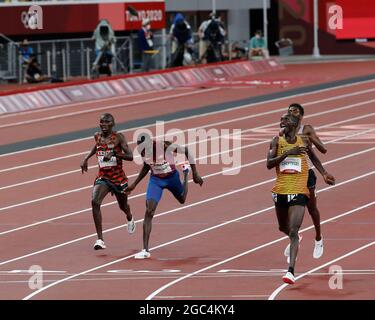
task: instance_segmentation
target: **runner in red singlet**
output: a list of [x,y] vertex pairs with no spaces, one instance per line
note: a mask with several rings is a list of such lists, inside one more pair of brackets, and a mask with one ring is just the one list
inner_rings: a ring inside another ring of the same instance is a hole
[[99,172],[95,181],[92,196],[92,211],[98,238],[94,245],[95,250],[107,248],[103,240],[102,225],[101,205],[104,198],[109,192],[116,197],[119,207],[126,215],[128,222],[127,228],[129,233],[134,233],[135,229],[135,224],[128,203],[127,194],[124,193],[128,185],[128,180],[123,169],[122,164],[122,160],[133,161],[133,155],[131,150],[128,146],[126,139],[123,135],[111,130],[115,124],[114,117],[110,114],[106,113],[100,117],[100,127],[101,131],[95,134],[95,144],[90,152],[84,159],[81,165],[82,174],[88,171],[88,159],[96,155],[99,166]]

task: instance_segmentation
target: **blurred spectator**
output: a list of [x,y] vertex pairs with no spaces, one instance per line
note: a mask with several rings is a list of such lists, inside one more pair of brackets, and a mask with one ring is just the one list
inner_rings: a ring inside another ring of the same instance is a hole
[[255,33],[255,36],[250,39],[249,46],[249,59],[250,59],[255,56],[261,56],[265,58],[269,58],[269,53],[266,47],[265,41],[261,30],[257,30]]
[[211,20],[211,17],[213,13],[211,13],[209,19],[202,22],[198,29],[199,43],[199,61],[201,62],[205,62],[203,61],[202,61],[205,55],[208,45],[208,41],[205,37],[205,31],[207,27],[207,26]]
[[143,71],[146,72],[150,70],[152,66],[152,60],[153,56],[155,53],[153,41],[153,34],[151,31],[151,23],[149,19],[144,19],[142,22],[142,28],[139,30],[138,35],[139,46],[142,53]]
[[[213,41],[219,43],[223,43],[226,33],[225,29],[219,17],[213,12],[209,14],[209,19],[202,22],[198,30],[199,39],[199,61],[205,63],[206,61],[206,56],[207,50],[212,40]],[[215,34],[212,33],[215,32]]]
[[222,61],[223,59],[223,45],[226,33],[226,32],[220,18],[218,18],[212,14],[211,19],[206,28],[204,32],[204,37],[208,42],[208,46],[204,56],[203,57],[206,61],[208,63]]
[[112,60],[115,55],[115,46],[116,38],[113,30],[110,24],[106,19],[102,19],[98,24],[94,32],[92,37],[95,41],[96,58],[93,64],[93,70],[96,74],[103,73],[110,75],[112,74]]
[[20,44],[19,49],[19,54],[21,55],[22,63],[23,65],[27,65],[29,63],[30,57],[30,56],[34,54],[33,49],[29,44],[28,39],[24,39]]
[[242,46],[241,45],[238,41],[236,41],[232,43],[231,48],[231,59],[242,59],[246,57],[247,55],[247,50]]
[[39,64],[37,61],[36,56],[32,54],[30,57],[30,59],[26,68],[26,74],[25,78],[28,83],[36,83],[50,80],[50,78],[44,75],[43,74]]
[[191,27],[182,14],[178,13],[174,18],[174,22],[171,27],[170,31],[170,35],[172,42],[172,59],[171,66],[181,66],[185,64],[192,64],[193,42]]

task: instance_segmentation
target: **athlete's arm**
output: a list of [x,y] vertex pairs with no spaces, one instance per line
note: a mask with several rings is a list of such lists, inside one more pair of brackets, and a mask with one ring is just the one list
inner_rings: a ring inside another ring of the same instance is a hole
[[305,125],[304,130],[304,134],[308,136],[310,140],[321,153],[325,154],[327,151],[327,150],[324,144],[317,135],[314,129],[311,125]]
[[96,143],[91,150],[85,157],[80,166],[81,168],[82,174],[88,171],[88,161],[95,153],[96,155]]
[[267,168],[270,169],[274,168],[278,165],[290,155],[298,155],[302,154],[306,152],[306,147],[297,146],[289,150],[284,152],[281,156],[277,156],[277,150],[279,141],[279,137],[275,136],[271,142],[269,151],[267,157]]
[[128,145],[127,141],[123,134],[119,133],[118,136],[120,143],[121,148],[123,151],[123,153],[115,153],[116,157],[122,158],[124,160],[129,161],[133,161],[133,153],[129,146]]
[[134,182],[126,189],[126,193],[129,194],[130,194],[131,191],[133,191],[140,181],[146,176],[150,169],[150,166],[148,164],[144,163],[142,168],[138,176]]
[[203,184],[203,180],[200,176],[197,170],[194,157],[193,157],[189,151],[188,147],[175,144],[172,143],[168,141],[165,141],[165,147],[171,152],[176,152],[181,154],[185,154],[186,158],[189,162],[190,166],[192,170],[193,177],[193,181],[201,186]]
[[316,155],[311,146],[311,142],[309,141],[308,140],[309,146],[307,150],[307,153],[312,162],[316,168],[320,173],[324,179],[326,183],[330,185],[334,185],[335,183],[335,178],[325,170],[320,160]]
[[283,160],[287,157],[286,153],[285,153],[279,157],[275,156],[277,155],[277,151],[279,138],[275,136],[272,140],[270,146],[267,157],[267,167],[269,170],[273,168],[277,165]]

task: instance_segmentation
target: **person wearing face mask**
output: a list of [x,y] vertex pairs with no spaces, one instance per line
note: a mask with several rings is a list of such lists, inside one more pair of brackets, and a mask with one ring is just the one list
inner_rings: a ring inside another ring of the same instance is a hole
[[146,72],[150,70],[151,68],[152,62],[152,58],[155,52],[153,42],[153,35],[151,31],[151,24],[149,19],[144,19],[142,22],[142,27],[139,31],[138,34],[139,46],[142,53],[143,71]]
[[249,46],[249,59],[250,59],[255,56],[259,56],[263,57],[267,59],[269,58],[269,53],[267,49],[266,48],[266,44],[264,39],[262,35],[262,31],[258,29],[255,33],[255,36],[250,39]]

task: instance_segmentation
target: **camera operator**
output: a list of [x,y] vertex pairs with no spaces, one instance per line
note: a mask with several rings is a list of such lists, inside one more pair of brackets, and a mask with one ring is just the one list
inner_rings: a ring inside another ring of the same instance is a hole
[[206,59],[207,63],[214,62],[223,61],[222,49],[222,45],[224,41],[226,33],[224,26],[220,19],[215,14],[211,14],[211,19],[207,24],[205,28],[204,33],[203,40],[207,41],[208,45],[206,50],[202,58]]
[[171,66],[175,67],[184,65],[191,64],[192,60],[193,48],[192,49],[193,44],[192,33],[191,28],[189,24],[181,13],[178,13],[175,18],[172,26],[170,32],[171,37],[173,42],[172,45],[172,57]]
[[112,60],[115,55],[115,44],[116,40],[113,29],[107,20],[103,18],[99,23],[96,28],[92,37],[95,41],[95,46],[96,58],[93,65],[93,70],[96,74],[105,73],[109,76],[112,75]]

